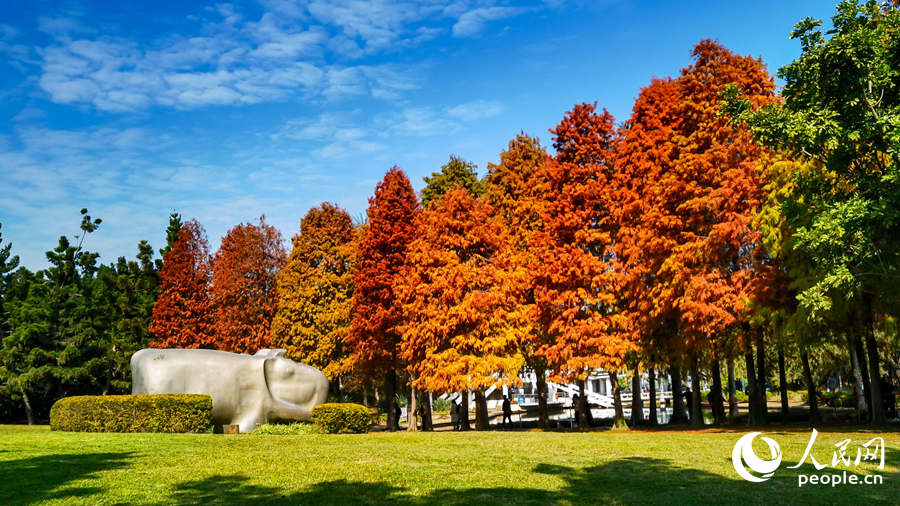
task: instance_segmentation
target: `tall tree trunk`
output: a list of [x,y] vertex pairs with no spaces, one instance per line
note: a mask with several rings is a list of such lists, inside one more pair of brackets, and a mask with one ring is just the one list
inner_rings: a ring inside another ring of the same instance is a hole
[[677,366],[673,364],[670,368],[670,373],[672,397],[673,411],[669,424],[679,424],[688,423],[687,415],[683,401],[682,390],[681,369]]
[[765,360],[765,346],[764,337],[761,332],[757,339],[757,382],[759,386],[757,393],[759,405],[759,420],[762,425],[766,424],[768,411],[767,404],[767,392],[766,388],[767,380],[767,372]]
[[862,339],[857,335],[853,335],[854,346],[856,349],[857,358],[863,385],[863,396],[867,407],[866,414],[866,418],[862,421],[868,422],[871,416],[872,396],[871,385],[868,364],[867,366],[866,354],[862,344]]
[[715,424],[722,425],[725,421],[724,398],[721,377],[721,368],[719,359],[715,358],[712,363],[711,371],[713,382],[711,388],[711,405]]
[[364,386],[362,392],[362,401],[364,406],[369,407],[368,398],[368,386]]
[[338,375],[337,380],[337,394],[339,404],[344,402],[344,391],[342,383],[342,377]]
[[658,420],[656,390],[656,372],[654,367],[650,367],[648,370],[649,392],[649,424],[654,427],[658,425]]
[[860,362],[856,344],[849,333],[847,335],[848,348],[850,353],[851,363],[851,369],[853,380],[853,391],[856,402],[858,423],[865,423],[868,419],[868,414],[867,405],[860,367]]
[[545,429],[549,427],[549,418],[547,402],[548,402],[548,388],[546,380],[546,371],[543,368],[535,369],[536,380],[536,384],[538,395],[538,428]]
[[692,394],[691,399],[691,425],[697,427],[703,426],[704,424],[701,401],[701,382],[699,372],[698,359],[695,355],[691,360],[691,366],[690,366]]
[[751,345],[749,352],[744,355],[745,359],[745,365],[747,373],[747,383],[746,387],[748,400],[748,413],[747,426],[753,426],[761,425],[760,419],[758,397],[758,384],[756,380],[756,370],[753,359],[753,349]]
[[397,376],[396,371],[392,370],[386,375],[385,382],[385,392],[388,408],[388,431],[399,431],[399,418],[397,415],[398,402],[397,401],[396,390]]
[[789,413],[788,392],[785,365],[785,358],[783,348],[782,346],[778,346],[778,359],[779,381],[779,387],[781,399],[782,423],[787,425],[789,422]]
[[615,371],[609,371],[609,376],[613,387],[614,407],[614,415],[613,430],[628,430],[628,426],[625,419],[621,398],[621,388]]
[[474,391],[475,398],[476,420],[475,424],[478,431],[483,431],[488,430],[487,407],[485,393],[483,388],[480,387]]
[[433,431],[433,424],[432,409],[431,394],[429,391],[428,394],[421,396],[422,414],[422,431]]
[[586,428],[588,425],[587,420],[586,409],[587,403],[585,391],[585,380],[578,380],[577,384],[579,388],[579,396],[576,408],[576,419],[579,428]]
[[417,402],[417,393],[415,388],[410,387],[410,394],[407,409],[407,431],[413,432],[418,431]]
[[460,425],[461,430],[467,431],[472,429],[471,428],[469,416],[469,390],[465,389],[462,393],[462,405]]
[[807,393],[810,412],[810,426],[816,426],[819,422],[818,402],[816,389],[810,366],[808,353],[804,350],[801,354],[801,359],[804,372],[804,378],[807,384]]
[[884,406],[881,388],[880,365],[876,341],[874,335],[874,327],[872,301],[872,296],[868,294],[863,295],[865,315],[865,340],[870,378],[871,394],[871,422],[873,426],[881,427],[887,425],[887,418]]
[[24,388],[20,388],[20,389],[25,407],[26,416],[28,425],[34,425],[35,421],[32,408],[29,397]]
[[643,424],[643,405],[641,388],[640,373],[639,367],[636,365],[633,371],[632,380],[631,424],[635,427],[639,425]]
[[727,360],[728,402],[729,404],[728,417],[732,419],[738,416],[738,403],[736,395],[734,365],[734,358],[729,356]]

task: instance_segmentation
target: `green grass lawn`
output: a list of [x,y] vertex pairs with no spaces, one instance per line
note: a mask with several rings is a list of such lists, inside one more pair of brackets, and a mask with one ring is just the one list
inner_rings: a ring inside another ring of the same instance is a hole
[[[47,427],[0,426],[0,504],[245,503],[299,504],[370,503],[399,504],[796,504],[900,504],[900,432],[821,432],[812,453],[820,463],[830,464],[834,444],[851,437],[850,451],[875,436],[884,436],[887,447],[883,485],[798,486],[797,472],[815,473],[809,461],[798,470],[784,467],[798,463],[810,437],[809,430],[769,428],[766,434],[779,442],[785,459],[773,478],[763,483],[748,483],[736,475],[731,463],[732,446],[745,431],[522,432],[375,433],[366,435],[255,435],[101,434],[51,432]],[[851,475],[878,472],[873,465],[851,466]],[[762,442],[756,453],[768,458]]]

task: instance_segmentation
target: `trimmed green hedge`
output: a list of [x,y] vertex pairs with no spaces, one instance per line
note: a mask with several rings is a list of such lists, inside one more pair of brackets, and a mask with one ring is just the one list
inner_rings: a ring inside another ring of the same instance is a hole
[[366,433],[372,421],[371,411],[366,407],[358,404],[346,403],[326,403],[314,407],[312,411],[312,421],[325,432],[333,434],[340,433]]
[[212,401],[209,395],[181,394],[156,395],[75,396],[61,399],[52,406],[50,414],[51,430],[87,432],[166,432],[170,433],[209,432],[212,424]]

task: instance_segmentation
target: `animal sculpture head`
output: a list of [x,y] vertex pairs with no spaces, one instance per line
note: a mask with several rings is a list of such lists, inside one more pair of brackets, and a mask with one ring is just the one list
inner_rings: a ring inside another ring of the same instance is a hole
[[314,368],[285,358],[285,349],[264,349],[257,352],[254,356],[264,360],[263,371],[266,387],[274,402],[270,415],[273,420],[291,420],[297,418],[297,410],[299,405],[308,405],[311,399],[313,406],[324,402],[328,391],[328,380],[321,372]]

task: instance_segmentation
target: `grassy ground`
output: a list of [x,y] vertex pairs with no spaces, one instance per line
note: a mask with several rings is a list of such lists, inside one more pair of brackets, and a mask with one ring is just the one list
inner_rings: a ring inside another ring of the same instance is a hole
[[[384,433],[361,435],[239,435],[99,434],[50,432],[46,427],[0,426],[0,504],[220,503],[325,504],[343,503],[428,504],[597,504],[805,504],[896,504],[900,498],[900,434],[895,431],[861,432],[820,432],[813,453],[818,461],[830,465],[834,444],[851,437],[850,451],[855,458],[856,447],[880,434],[888,444],[884,471],[866,464],[849,468],[851,474],[882,473],[883,485],[798,486],[797,469],[785,469],[799,462],[810,436],[809,430],[768,428],[767,434],[780,444],[785,460],[770,481],[750,484],[737,476],[731,464],[732,447],[745,430],[592,432]],[[815,474],[808,460],[798,471]],[[755,453],[765,457],[763,442]]]

